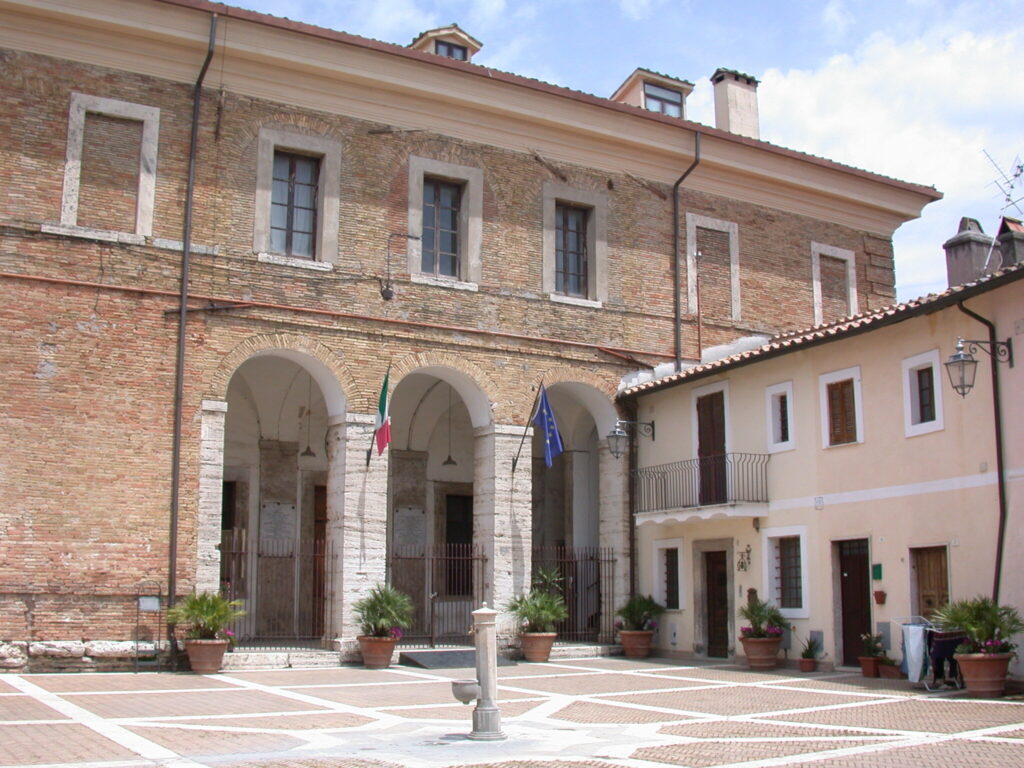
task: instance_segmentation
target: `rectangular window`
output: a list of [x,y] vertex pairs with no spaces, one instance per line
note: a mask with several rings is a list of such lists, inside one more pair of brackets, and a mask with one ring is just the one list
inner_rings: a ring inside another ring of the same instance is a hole
[[555,291],[564,295],[584,298],[588,297],[587,228],[589,210],[584,208],[558,203],[555,210],[556,226],[555,234],[556,240]]
[[934,381],[933,376],[933,370],[930,366],[916,370],[917,401],[916,424],[935,421]]
[[679,609],[679,551],[677,547],[663,549],[664,565],[665,600],[664,604],[667,609],[674,610]]
[[458,60],[467,60],[467,47],[448,42],[439,40],[435,42],[435,54]]
[[828,411],[829,445],[838,445],[857,441],[854,391],[853,380],[847,379],[827,384]]
[[775,442],[780,443],[788,442],[790,438],[789,433],[789,413],[788,394],[782,393],[777,396],[777,412],[776,416],[777,432],[777,437]]
[[814,324],[832,322],[838,319],[858,312],[858,305],[856,275],[856,259],[854,251],[819,243],[811,242],[812,276],[812,296]]
[[681,92],[656,85],[652,83],[644,83],[644,105],[646,109],[675,117],[682,117],[682,96]]
[[767,432],[767,445],[769,452],[776,452],[788,450],[795,448],[792,421],[793,386],[791,380],[766,388]]
[[784,617],[792,619],[809,618],[809,576],[807,572],[807,526],[784,526],[761,528],[762,544],[764,553],[762,574],[765,580],[767,599],[778,606]]
[[912,437],[937,431],[943,430],[942,388],[936,385],[937,378],[941,378],[939,373],[941,362],[939,350],[935,349],[904,359],[901,364],[903,381],[905,436]]
[[802,591],[801,568],[800,536],[789,536],[777,539],[778,550],[777,565],[779,585],[779,608],[790,608],[797,609],[802,608]]
[[320,160],[317,158],[280,151],[274,151],[271,200],[270,252],[285,256],[312,259],[316,256],[317,209]]
[[459,225],[462,190],[461,186],[454,183],[428,178],[423,182],[423,213],[421,267],[423,273],[447,277],[457,278],[460,273]]

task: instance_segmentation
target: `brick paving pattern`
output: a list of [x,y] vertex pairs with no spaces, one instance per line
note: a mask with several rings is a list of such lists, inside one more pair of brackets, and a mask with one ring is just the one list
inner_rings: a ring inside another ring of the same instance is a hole
[[397,667],[381,672],[354,667],[237,672],[211,676],[147,673],[139,674],[19,675],[0,680],[0,766],[76,768],[89,763],[151,768],[168,765],[246,768],[582,768],[743,765],[747,768],[769,768],[794,762],[829,768],[946,768],[1024,765],[1024,702],[969,700],[959,693],[930,693],[905,681],[870,681],[845,671],[802,676],[789,670],[761,673],[728,664],[689,664],[607,658],[499,667],[502,741],[470,741],[473,707],[454,702],[449,681],[473,676],[473,670],[423,670]]

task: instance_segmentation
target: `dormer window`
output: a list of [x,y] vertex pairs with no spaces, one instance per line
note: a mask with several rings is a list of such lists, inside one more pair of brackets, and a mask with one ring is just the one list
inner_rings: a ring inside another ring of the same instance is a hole
[[644,107],[651,111],[674,117],[682,117],[682,111],[683,97],[680,91],[660,86],[650,82],[644,82]]
[[435,54],[453,59],[463,61],[467,60],[467,47],[446,41],[440,40],[435,41]]

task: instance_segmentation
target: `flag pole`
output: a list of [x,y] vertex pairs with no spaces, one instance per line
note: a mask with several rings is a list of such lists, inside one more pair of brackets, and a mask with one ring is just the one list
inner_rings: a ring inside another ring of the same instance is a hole
[[525,439],[527,433],[536,415],[540,394],[543,389],[543,378],[537,389],[530,415],[524,429],[517,452],[512,462],[512,475],[515,473]]

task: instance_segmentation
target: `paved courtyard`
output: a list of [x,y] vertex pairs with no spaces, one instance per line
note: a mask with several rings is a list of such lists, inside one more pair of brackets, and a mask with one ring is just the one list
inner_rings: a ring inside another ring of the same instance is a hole
[[951,693],[931,694],[904,681],[866,679],[848,671],[805,675],[787,670],[756,674],[732,665],[696,665],[604,658],[499,667],[499,695],[505,742],[467,741],[473,706],[462,706],[451,698],[449,679],[473,676],[469,670],[327,668],[240,672],[210,676],[162,673],[0,676],[0,766],[190,767],[205,766],[279,768],[425,768],[437,766],[558,767],[772,766],[805,763],[826,767],[1004,767],[1024,765],[1024,702],[972,701]]

